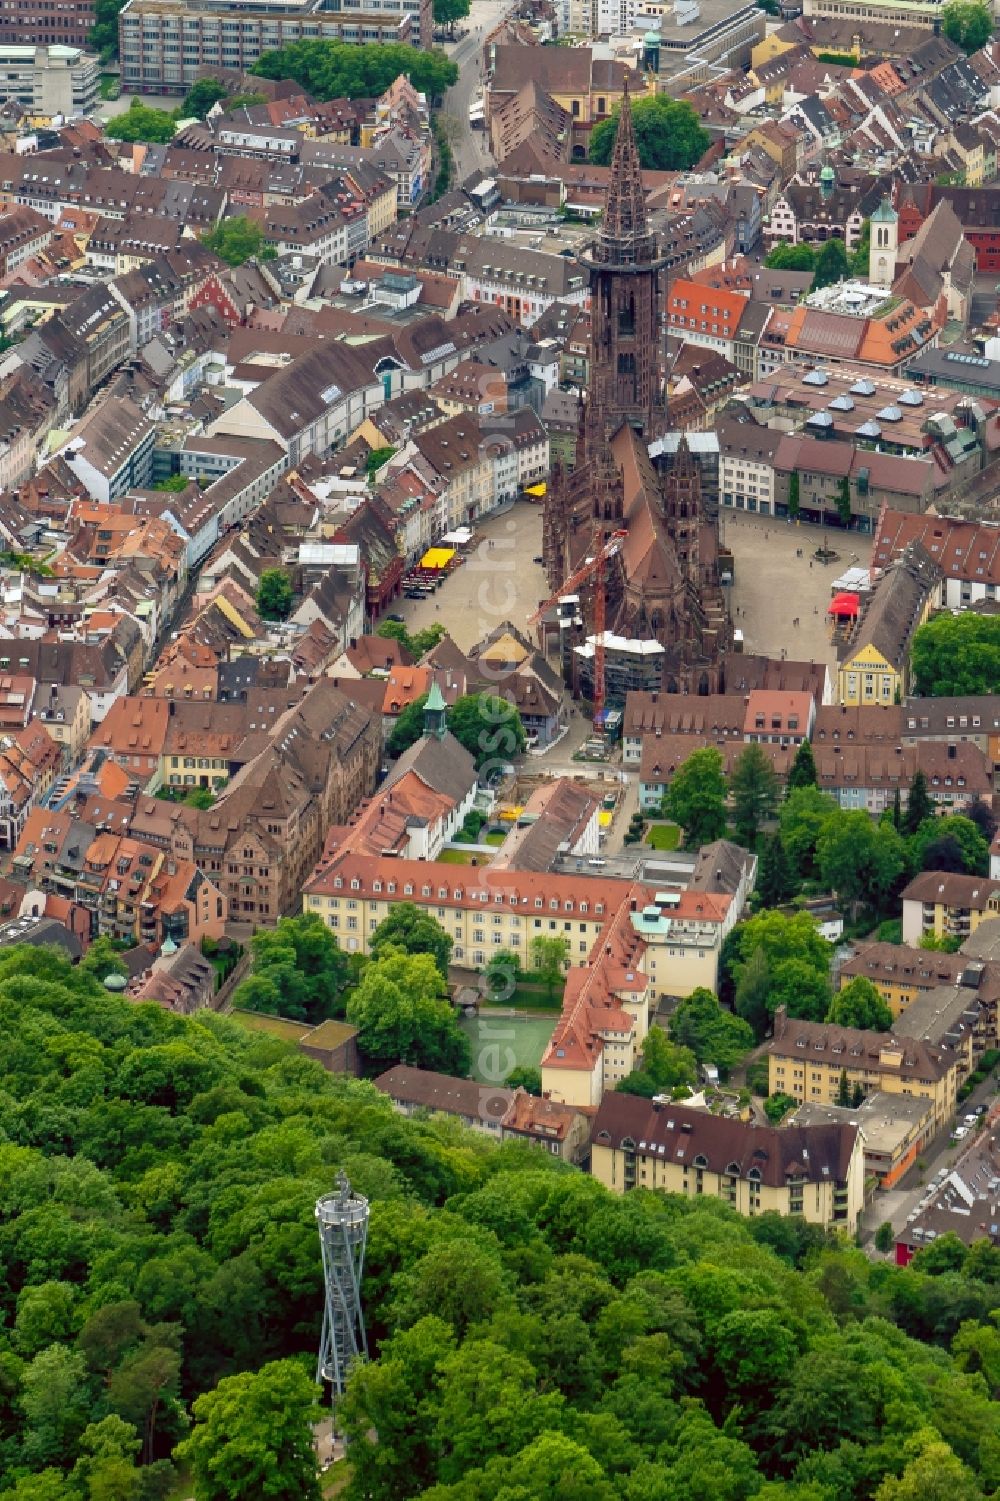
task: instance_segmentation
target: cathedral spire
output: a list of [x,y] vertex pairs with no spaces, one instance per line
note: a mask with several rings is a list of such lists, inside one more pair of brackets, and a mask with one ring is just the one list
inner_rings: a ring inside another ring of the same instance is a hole
[[632,116],[628,79],[626,72],[599,242],[606,261],[621,264],[633,264],[654,258],[655,247],[648,227],[641,169]]

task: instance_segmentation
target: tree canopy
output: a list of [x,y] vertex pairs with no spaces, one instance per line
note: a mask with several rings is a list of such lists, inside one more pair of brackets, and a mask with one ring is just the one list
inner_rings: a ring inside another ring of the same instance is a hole
[[[663,93],[631,100],[631,109],[638,153],[642,167],[647,170],[686,170],[695,164],[709,147],[711,137],[701,124],[695,111],[688,101],[673,99]],[[607,165],[611,162],[618,125],[618,109],[596,125],[591,132],[589,149],[590,161],[600,165]]]
[[984,46],[993,34],[994,25],[993,12],[985,0],[949,0],[942,10],[941,17],[943,34],[970,55]]
[[262,227],[244,214],[221,219],[217,225],[202,236],[202,242],[227,264],[236,267],[253,258],[262,261],[274,260],[277,252],[265,239]]
[[727,939],[721,962],[729,969],[735,986],[735,1010],[753,1030],[758,1039],[764,1035],[777,1008],[784,1005],[790,1017],[821,1021],[829,1008],[831,947],[821,935],[812,916],[805,911],[789,916],[777,911],[763,911],[746,922],[738,924]]
[[193,117],[204,120],[208,113],[216,103],[226,99],[229,91],[218,79],[206,77],[196,81],[186,95],[181,108],[182,118]]
[[390,911],[374,931],[369,942],[369,952],[374,959],[380,958],[387,949],[400,949],[411,955],[429,954],[433,960],[442,979],[446,979],[453,943],[452,938],[431,914],[413,903],[404,901],[393,904]]
[[340,949],[336,938],[317,913],[306,913],[292,918],[281,918],[275,928],[259,930],[252,939],[252,972],[236,987],[232,998],[234,1007],[267,1013],[314,1024],[328,1017],[342,1014],[344,1004],[341,994],[347,980],[349,968],[348,958]]
[[805,243],[797,244],[778,242],[773,246],[764,259],[764,266],[771,269],[786,269],[806,271],[814,271],[817,254],[813,247]]
[[118,57],[118,41],[119,35],[118,16],[126,0],[94,0],[94,23],[89,33],[88,39],[91,47],[100,54],[102,60],[112,60]]
[[699,987],[681,1001],[669,1018],[668,1029],[670,1039],[681,1047],[690,1051],[698,1063],[714,1064],[724,1080],[753,1045],[753,1033],[745,1021],[722,1008],[716,996],[709,990]]
[[845,279],[849,273],[848,258],[844,242],[838,238],[831,238],[824,243],[816,256],[814,276],[811,288],[814,292]]
[[104,134],[111,138],[131,143],[168,143],[176,133],[176,121],[173,113],[145,106],[138,96],[133,96],[128,110],[116,116],[104,125]]
[[943,611],[919,627],[914,636],[911,657],[917,693],[927,696],[974,696],[997,693],[1000,689],[1000,616],[965,612],[957,616]]
[[780,788],[777,775],[770,760],[761,746],[751,743],[741,752],[734,765],[730,781],[730,790],[737,837],[741,844],[754,849],[762,824],[773,816],[778,804]]
[[665,799],[667,814],[683,827],[686,846],[696,848],[723,836],[726,831],[726,785],[721,754],[711,746],[693,751],[677,770],[670,784]]
[[264,570],[260,577],[256,598],[257,611],[264,620],[285,620],[290,613],[293,601],[293,589],[288,575],[280,568]]
[[433,15],[436,25],[447,25],[453,35],[455,22],[467,18],[470,12],[470,0],[433,0]]
[[518,710],[513,703],[504,698],[484,693],[472,693],[458,698],[448,711],[446,718],[447,728],[473,757],[477,770],[486,770],[522,753],[526,745],[526,736]]
[[[363,1291],[372,1361],[354,1369],[339,1413],[350,1443],[336,1486],[346,1501],[692,1501],[709,1494],[728,1501],[986,1501],[999,1484],[995,1393],[1000,1385],[1000,1339],[995,1325],[1000,1249],[943,1237],[904,1269],[867,1256],[802,1218],[738,1217],[718,1199],[635,1191],[619,1196],[545,1152],[495,1142],[443,1119],[403,1119],[370,1084],[332,1075],[279,1040],[211,1012],[188,1018],[114,996],[52,951],[13,947],[0,951],[0,1020],[4,1067],[0,1108],[0,1501],[143,1501],[194,1494],[196,1501],[297,1501],[317,1495],[308,1434],[317,1395],[311,1380],[324,1301],[313,1205],[341,1166],[372,1205]],[[719,1021],[716,998],[705,992],[679,1006],[693,1010]]]
[[375,98],[383,94],[400,75],[406,75],[417,90],[433,97],[443,94],[458,78],[458,67],[440,51],[399,44],[360,46],[336,40],[307,39],[293,43],[279,50],[264,52],[251,70],[256,75],[275,80],[292,79],[318,100]]
[[847,983],[833,997],[826,1020],[846,1027],[877,1031],[887,1031],[891,1029],[893,1017],[889,1007],[875,987],[866,977],[858,976]]
[[349,999],[346,1012],[348,1023],[358,1028],[357,1044],[375,1073],[397,1063],[401,1063],[464,1077],[470,1066],[470,1046],[448,999],[445,983],[432,955],[390,949],[367,965]]

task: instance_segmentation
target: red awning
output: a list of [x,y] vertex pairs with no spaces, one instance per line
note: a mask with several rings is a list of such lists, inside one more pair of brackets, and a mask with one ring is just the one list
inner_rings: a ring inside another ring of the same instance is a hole
[[840,616],[847,616],[858,615],[860,608],[859,597],[855,594],[840,591],[832,600],[828,608],[828,613]]

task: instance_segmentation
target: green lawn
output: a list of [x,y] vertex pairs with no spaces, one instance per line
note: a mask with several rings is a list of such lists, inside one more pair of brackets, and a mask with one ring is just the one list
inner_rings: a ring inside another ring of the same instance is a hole
[[524,1066],[537,1067],[554,1028],[555,1016],[525,1020],[516,1020],[504,1015],[487,1013],[473,1018],[461,1018],[459,1024],[470,1039],[472,1055],[471,1077],[479,1082],[499,1084],[509,1068]]
[[112,73],[102,73],[99,77],[99,96],[104,101],[112,101],[118,99],[120,95],[120,76]]
[[481,842],[498,847],[503,844],[507,834],[498,831],[486,834],[481,840]]
[[645,843],[659,851],[671,851],[677,849],[680,843],[681,833],[679,826],[668,822],[658,822],[651,825],[647,834]]
[[463,865],[469,865],[475,857],[472,852],[455,849],[442,849],[437,858],[438,863],[445,863]]

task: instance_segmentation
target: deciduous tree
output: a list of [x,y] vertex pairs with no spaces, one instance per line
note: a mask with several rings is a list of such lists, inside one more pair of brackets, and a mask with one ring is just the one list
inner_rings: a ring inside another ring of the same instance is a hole
[[185,97],[181,109],[182,118],[192,117],[204,120],[214,105],[227,97],[227,88],[216,79],[205,77],[195,82]]
[[104,132],[108,137],[127,142],[168,143],[176,133],[176,120],[171,113],[143,105],[138,96],[133,96],[129,110],[118,115],[105,124]]
[[514,704],[502,697],[481,692],[459,697],[447,712],[447,728],[473,757],[478,770],[485,771],[523,753],[526,745],[526,736],[520,716]]
[[569,960],[569,942],[565,937],[539,934],[532,939],[530,948],[532,971],[540,977],[545,985],[549,1000],[553,999],[557,987],[563,983],[565,969]]
[[824,243],[818,253],[811,290],[814,292],[845,279],[849,271],[846,250],[843,240],[836,238],[831,238]]
[[771,269],[787,269],[805,271],[813,271],[815,266],[816,251],[807,243],[795,244],[780,242],[773,246],[764,259],[764,266]]
[[851,980],[834,995],[827,1016],[827,1020],[846,1027],[877,1031],[889,1031],[892,1026],[892,1012],[873,984],[866,977],[860,976]]
[[670,1038],[679,1045],[690,1050],[699,1063],[712,1063],[719,1069],[720,1077],[726,1078],[753,1045],[753,1034],[747,1022],[721,1008],[717,999],[711,991],[700,987],[679,1003],[669,1020],[668,1027]]
[[417,90],[433,98],[443,93],[457,81],[458,67],[440,51],[397,44],[359,47],[345,41],[306,39],[263,54],[251,70],[259,76],[277,80],[292,79],[314,97],[323,100],[338,98],[369,99],[382,95],[399,75],[406,75]]
[[397,1062],[465,1077],[471,1064],[469,1044],[446,997],[443,978],[431,954],[385,951],[384,956],[368,964],[347,1004],[347,1021],[358,1029],[357,1044],[373,1068],[384,1069]]
[[436,919],[412,902],[401,902],[393,905],[388,914],[376,928],[369,941],[369,951],[373,959],[379,960],[390,949],[401,949],[409,955],[430,955],[442,979],[446,979],[454,941]]
[[955,616],[948,612],[942,612],[918,628],[913,641],[911,664],[918,692],[928,696],[976,696],[996,693],[1000,687],[1000,615],[979,615],[968,612]]
[[258,1372],[246,1372],[224,1378],[213,1391],[202,1394],[193,1404],[194,1427],[177,1451],[193,1468],[195,1501],[245,1501],[248,1497],[299,1498],[303,1501],[320,1501],[312,1425],[320,1420],[319,1390],[296,1361],[284,1360],[267,1363]]
[[266,620],[285,620],[290,613],[293,600],[293,589],[287,574],[281,569],[267,569],[261,575],[256,597],[257,612]]
[[470,12],[470,0],[433,0],[433,12],[434,20],[437,25],[446,25],[453,36],[455,22],[467,18]]
[[722,768],[722,756],[713,748],[708,747],[692,752],[677,771],[666,795],[666,804],[670,815],[684,830],[686,846],[695,848],[722,837],[726,830],[726,783]]
[[[708,148],[710,137],[687,100],[675,100],[664,93],[632,100],[631,109],[640,163],[645,170],[686,170],[696,163]],[[591,132],[589,152],[591,161],[601,165],[608,165],[612,158],[618,123],[617,108],[608,118],[598,123]]]
[[942,10],[942,28],[946,37],[957,44],[968,54],[978,51],[992,36],[994,27],[993,12],[983,0],[949,0]]

